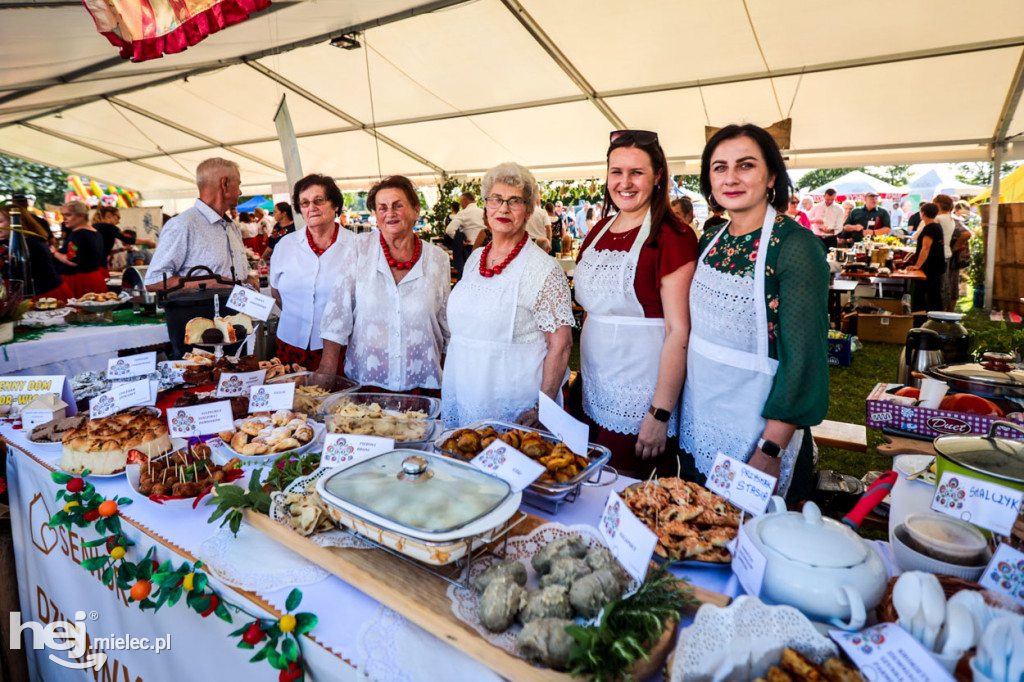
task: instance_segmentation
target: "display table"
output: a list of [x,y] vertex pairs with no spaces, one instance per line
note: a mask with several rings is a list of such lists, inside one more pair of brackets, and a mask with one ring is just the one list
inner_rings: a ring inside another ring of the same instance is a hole
[[[124,311],[128,314],[115,313],[115,323],[107,325],[59,325],[45,332],[31,331],[27,334],[16,332],[14,341],[0,346],[0,375],[19,373],[38,375],[63,375],[71,377],[86,371],[106,371],[108,359],[118,356],[118,351],[131,348],[141,348],[170,342],[166,325],[162,320],[132,317],[131,311]],[[122,319],[130,320],[131,324],[117,324]]]
[[[98,619],[85,621],[90,636],[171,637],[171,650],[160,655],[150,651],[111,651],[102,679],[230,679],[277,680],[277,672],[267,665],[247,663],[252,652],[236,648],[227,634],[243,623],[228,624],[211,617],[205,619],[179,605],[162,609],[154,615],[128,603],[120,590],[106,588],[97,577],[76,564],[102,550],[82,548],[82,542],[93,538],[91,529],[82,535],[48,529],[46,523],[58,506],[53,498],[60,487],[51,482],[50,471],[60,461],[61,447],[30,444],[22,432],[4,424],[0,433],[9,443],[7,460],[22,620],[70,620],[75,611],[96,612]],[[295,561],[295,569],[269,589],[253,593],[237,591],[214,579],[217,589],[252,604],[252,609],[279,617],[291,588],[298,585],[304,594],[301,609],[318,615],[319,623],[303,640],[302,653],[313,678],[318,681],[371,678],[385,680],[500,680],[496,673],[334,576],[319,576],[303,561]],[[157,561],[210,557],[211,547],[222,547],[234,566],[247,564],[236,553],[251,552],[251,565],[260,566],[271,555],[278,560],[289,551],[276,544],[260,555],[250,548],[269,539],[245,525],[237,540],[207,521],[213,507],[163,506],[135,494],[123,477],[90,479],[101,495],[130,497],[135,501],[121,511],[126,534],[138,545],[131,550],[142,556],[151,546],[157,546]],[[596,524],[610,488],[620,491],[633,480],[622,478],[609,487],[583,489],[576,503],[565,505],[555,517],[530,508],[530,512],[566,525]],[[687,568],[677,572],[703,588],[733,596],[739,593],[738,582],[727,567]],[[61,667],[47,659],[47,650],[27,650],[35,679],[80,681],[82,672]],[[216,572],[218,564],[210,559],[211,572]]]

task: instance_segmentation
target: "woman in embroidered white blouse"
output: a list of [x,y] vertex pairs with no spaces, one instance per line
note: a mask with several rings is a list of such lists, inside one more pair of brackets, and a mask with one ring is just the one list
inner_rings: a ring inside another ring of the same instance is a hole
[[345,375],[362,383],[365,389],[380,389],[392,392],[412,392],[436,395],[441,386],[441,360],[449,337],[446,309],[450,287],[450,266],[447,254],[438,247],[420,240],[413,230],[422,208],[412,182],[403,176],[390,176],[371,187],[366,203],[375,213],[377,229],[356,236],[349,252],[350,266],[336,287],[326,307],[321,324],[324,351],[319,372],[335,373],[343,357]]
[[442,391],[442,417],[448,427],[464,426],[481,419],[514,420],[527,425],[537,425],[536,406],[540,390],[559,403],[572,343],[571,328],[574,322],[567,279],[559,264],[531,241],[526,232],[527,221],[536,204],[539,189],[530,171],[516,163],[504,163],[488,171],[483,180],[482,190],[494,241],[469,255],[462,278],[453,290],[447,306],[452,333],[444,368]]

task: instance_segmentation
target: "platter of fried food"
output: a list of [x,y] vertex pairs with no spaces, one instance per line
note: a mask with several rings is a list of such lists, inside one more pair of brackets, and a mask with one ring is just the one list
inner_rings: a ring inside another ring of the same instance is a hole
[[262,458],[288,451],[303,453],[310,449],[323,433],[323,427],[315,422],[309,421],[305,413],[288,410],[280,410],[275,412],[256,412],[245,418],[234,420],[235,430],[218,433],[225,446],[232,454],[243,459]]
[[865,678],[857,668],[837,657],[830,658],[820,665],[791,648],[786,648],[783,653],[779,664],[771,667],[764,678],[758,678],[753,682],[865,682]]
[[213,463],[211,447],[204,443],[198,443],[190,446],[186,445],[164,456],[151,458],[135,450],[130,451],[127,477],[132,488],[135,492],[161,504],[169,502],[186,502],[190,505],[215,484],[227,483],[242,477],[241,461],[235,457],[222,464]]
[[434,442],[435,448],[454,457],[466,460],[472,459],[495,440],[501,440],[545,466],[546,471],[527,489],[549,498],[566,496],[570,490],[599,471],[610,458],[610,451],[595,444],[588,444],[588,457],[575,455],[567,445],[548,432],[524,428],[519,425],[497,421],[481,421],[466,428],[446,431]]
[[431,397],[394,394],[381,394],[353,392],[342,394],[326,399],[321,406],[328,432],[358,435],[369,435],[390,438],[397,444],[414,445],[431,441],[440,427],[436,419],[440,409],[440,401]]
[[129,300],[130,296],[126,293],[122,294],[111,292],[96,293],[90,292],[76,299],[68,299],[67,303],[69,306],[90,312],[102,312],[113,310],[118,307],[123,303]]
[[725,546],[737,536],[741,512],[730,503],[697,484],[674,477],[663,477],[629,485],[621,494],[623,500],[640,520],[658,536],[658,543],[655,550],[656,556],[674,562],[705,564],[730,564],[733,556]]

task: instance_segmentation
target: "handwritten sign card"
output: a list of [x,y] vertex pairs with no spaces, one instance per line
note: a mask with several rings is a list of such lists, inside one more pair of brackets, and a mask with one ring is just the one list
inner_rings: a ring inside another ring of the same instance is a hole
[[860,670],[862,675],[873,682],[952,682],[953,678],[934,656],[903,628],[893,623],[882,623],[858,632],[850,632],[839,630],[830,630],[829,635],[843,650]]
[[227,307],[246,314],[255,319],[266,321],[275,305],[273,298],[243,286],[235,285],[227,302]]
[[255,386],[250,388],[250,398],[249,409],[250,413],[266,411],[289,410],[293,407],[296,384],[289,382],[279,384]]
[[167,419],[170,437],[193,437],[234,430],[234,424],[230,402],[226,400],[214,403],[185,407],[176,407],[167,409]]
[[107,380],[121,380],[143,375],[147,375],[156,371],[156,352],[148,352],[140,354],[109,359],[106,374]]
[[707,488],[750,514],[761,515],[766,509],[776,484],[776,478],[723,453],[719,452],[706,481]]
[[239,373],[221,373],[216,390],[216,398],[226,397],[245,396],[250,395],[252,387],[262,385],[265,379],[266,369],[251,372]]
[[530,458],[508,444],[496,439],[474,458],[470,463],[480,470],[498,477],[506,481],[510,486],[513,492],[518,492],[532,483],[546,471],[546,467]]
[[320,467],[337,467],[347,465],[357,460],[394,449],[394,439],[365,435],[341,434],[326,434]]
[[604,541],[611,552],[627,572],[641,582],[645,579],[650,561],[658,541],[657,536],[638,519],[616,492],[611,490],[599,523],[599,530]]
[[153,396],[149,378],[145,378],[134,382],[122,383],[101,394],[90,400],[90,418],[95,419],[109,416],[127,408],[135,406],[149,404]]
[[933,509],[1003,535],[1009,535],[1020,512],[1024,492],[994,483],[947,471],[943,475],[936,488],[931,507]]
[[767,565],[767,559],[757,546],[752,542],[744,527],[740,526],[733,550],[732,570],[747,593],[754,596],[759,596],[761,591]]

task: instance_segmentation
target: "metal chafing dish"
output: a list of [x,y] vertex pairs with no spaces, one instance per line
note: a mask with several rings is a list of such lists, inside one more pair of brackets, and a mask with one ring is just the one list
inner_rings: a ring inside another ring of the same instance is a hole
[[[613,467],[606,466],[612,455],[608,448],[594,443],[588,443],[587,459],[589,464],[569,481],[562,483],[535,481],[523,491],[523,499],[525,503],[553,513],[565,502],[573,503],[578,495],[582,486],[607,486],[616,481],[619,476]],[[561,440],[550,432],[498,420],[481,420],[463,428],[479,430],[490,426],[500,434],[515,429],[535,431],[546,441],[557,444]],[[460,429],[446,429],[433,443],[435,450],[454,458],[464,461],[471,457],[461,452],[452,451],[443,447],[444,442]],[[612,477],[602,481],[602,476],[605,471],[611,472]]]
[[507,532],[521,502],[522,493],[513,493],[506,482],[459,461],[414,450],[401,449],[388,451],[338,468],[317,479],[316,490],[325,503],[332,518],[344,527],[385,548],[429,565],[446,566],[469,556],[475,548],[495,541]]
[[124,270],[121,277],[121,292],[129,293],[135,314],[157,314],[157,294],[147,290],[144,283],[147,265],[129,267]]

